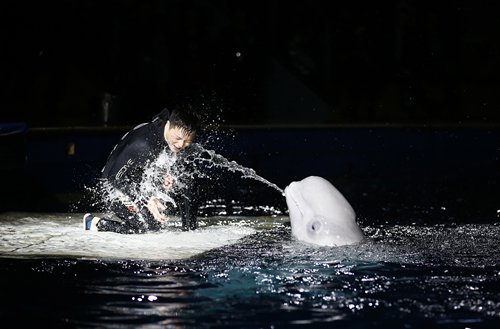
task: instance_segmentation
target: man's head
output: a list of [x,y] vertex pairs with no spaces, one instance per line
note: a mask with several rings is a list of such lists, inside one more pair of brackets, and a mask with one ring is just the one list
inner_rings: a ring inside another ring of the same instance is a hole
[[184,149],[192,144],[200,127],[200,119],[190,106],[185,106],[183,107],[177,107],[172,110],[164,129],[164,138],[172,152],[176,153]]

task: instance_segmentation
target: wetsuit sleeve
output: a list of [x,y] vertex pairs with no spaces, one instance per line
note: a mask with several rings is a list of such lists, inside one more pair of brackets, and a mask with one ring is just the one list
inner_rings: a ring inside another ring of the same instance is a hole
[[130,132],[126,137],[122,139],[111,153],[105,166],[102,172],[102,177],[114,187],[118,189],[122,192],[130,196],[137,195],[138,189],[145,167],[153,155],[148,143],[146,137],[139,133]]

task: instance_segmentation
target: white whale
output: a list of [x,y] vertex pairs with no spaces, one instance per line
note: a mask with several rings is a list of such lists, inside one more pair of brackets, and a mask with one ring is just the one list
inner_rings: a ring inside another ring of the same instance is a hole
[[349,203],[341,193],[328,181],[322,177],[314,176],[310,176],[300,181],[293,182],[285,188],[285,195],[291,223],[292,235],[299,240],[309,243],[324,246],[338,246],[358,243],[363,240],[364,236],[359,226],[357,225],[355,212]]

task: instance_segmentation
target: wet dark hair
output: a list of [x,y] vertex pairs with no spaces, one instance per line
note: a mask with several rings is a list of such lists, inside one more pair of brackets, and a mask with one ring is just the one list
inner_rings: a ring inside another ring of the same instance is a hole
[[178,127],[184,130],[190,134],[196,133],[201,127],[201,120],[199,114],[194,110],[192,105],[184,103],[172,106],[168,108],[164,108],[160,113],[153,118],[154,121],[159,120],[161,121],[161,126],[165,125],[168,120],[172,127]]
[[172,109],[168,120],[172,127],[178,127],[184,130],[190,134],[196,133],[200,128],[201,124],[199,115],[193,110],[191,106],[186,107],[177,107]]

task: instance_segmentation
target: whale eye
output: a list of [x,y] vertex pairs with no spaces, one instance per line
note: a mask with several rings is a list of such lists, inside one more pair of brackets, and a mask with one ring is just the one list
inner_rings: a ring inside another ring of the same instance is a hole
[[317,233],[321,230],[322,226],[322,225],[321,221],[320,221],[316,219],[310,221],[308,227],[309,232],[312,233]]

